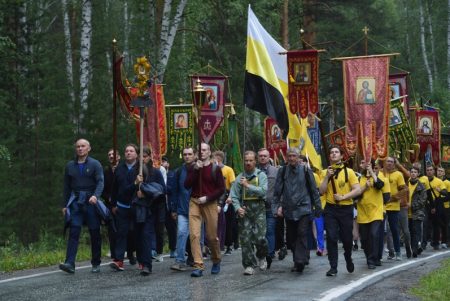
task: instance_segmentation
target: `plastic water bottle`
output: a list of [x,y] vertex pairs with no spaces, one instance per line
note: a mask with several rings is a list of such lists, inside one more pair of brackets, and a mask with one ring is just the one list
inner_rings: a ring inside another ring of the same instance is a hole
[[224,213],[226,213],[228,209],[229,205],[230,204],[226,203],[223,209]]

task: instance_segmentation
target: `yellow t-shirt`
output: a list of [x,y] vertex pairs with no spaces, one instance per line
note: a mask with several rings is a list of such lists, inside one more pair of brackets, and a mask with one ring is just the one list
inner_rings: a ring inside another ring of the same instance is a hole
[[[417,186],[418,182],[414,183],[416,184],[411,184],[408,180],[409,195],[409,199],[410,205],[412,201],[412,197],[415,190]],[[408,209],[408,218],[412,218],[412,208],[411,205]]]
[[389,183],[390,186],[391,198],[390,202],[386,204],[386,210],[389,211],[400,211],[400,200],[393,201],[391,196],[395,196],[398,192],[400,187],[406,185],[402,173],[398,171],[394,171],[390,173],[388,172],[387,171],[385,176],[382,172],[380,172],[381,176],[387,179]]
[[429,181],[430,189],[432,189],[432,192],[431,192],[433,200],[436,198],[434,197],[440,197],[440,193],[437,189],[437,188],[440,190],[446,189],[446,186],[442,180],[434,176],[432,181],[427,180]]
[[[450,182],[447,178],[444,182],[444,183],[446,187],[447,192],[450,193]],[[444,201],[444,207],[446,208],[450,208],[450,201],[446,201],[445,203]]]
[[[323,179],[318,173],[314,172],[313,174],[314,176],[317,188],[319,188],[321,183]],[[322,209],[323,209],[326,203],[326,199],[325,195],[321,195],[320,197]]]
[[[343,195],[348,193],[352,190],[352,186],[359,183],[356,175],[354,171],[350,168],[346,168],[348,176],[348,180],[349,181],[345,182],[345,170],[341,170],[339,174],[337,180],[333,177],[335,184],[337,194]],[[344,200],[337,203],[335,202],[333,192],[331,181],[329,181],[327,186],[327,190],[325,195],[326,203],[344,205],[352,205],[354,200],[350,199]],[[324,179],[327,172],[326,168],[322,172],[323,177],[321,178]]]
[[232,183],[235,181],[235,174],[232,168],[228,166],[224,165],[221,169],[224,178],[225,186],[225,187],[227,191],[230,191]]
[[[374,187],[373,186],[364,191],[361,200],[357,204],[357,208],[358,212],[357,217],[357,223],[363,224],[378,220],[383,220],[383,193],[390,193],[390,185],[386,185],[387,180],[379,175],[379,179],[385,183],[385,184],[381,190],[379,190]],[[360,186],[364,187],[368,181],[373,184],[373,178],[367,178],[363,175],[360,179]]]

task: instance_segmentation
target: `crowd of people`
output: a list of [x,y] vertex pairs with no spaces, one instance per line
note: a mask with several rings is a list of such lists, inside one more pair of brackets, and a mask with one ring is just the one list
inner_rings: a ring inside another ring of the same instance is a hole
[[429,244],[435,249],[447,249],[448,227],[450,213],[449,198],[450,184],[442,167],[426,166],[426,175],[422,175],[420,163],[415,163],[408,169],[391,156],[381,160],[361,161],[358,171],[346,166],[340,146],[329,147],[329,167],[324,170],[315,169],[296,147],[286,151],[286,162],[282,167],[273,166],[268,149],[261,148],[258,152],[248,151],[244,152],[244,171],[236,176],[232,168],[224,164],[225,154],[220,151],[213,152],[208,144],[202,143],[198,152],[192,147],[185,147],[182,152],[183,164],[172,171],[167,158],[163,157],[161,167],[154,168],[149,148],[143,148],[143,165],[139,165],[139,148],[133,144],[126,144],[122,161],[119,152],[112,149],[108,152],[109,165],[103,169],[100,162],[89,156],[91,145],[85,138],[75,142],[76,158],[68,163],[65,170],[63,212],[69,232],[65,262],[58,267],[68,273],[74,273],[79,236],[83,225],[87,225],[91,240],[93,273],[100,273],[101,251],[100,225],[106,223],[112,261],[109,266],[115,271],[124,271],[125,254],[130,265],[137,265],[142,276],[152,274],[152,261],[163,261],[164,236],[167,235],[168,247],[173,263],[169,269],[181,272],[189,270],[192,277],[202,277],[205,270],[204,258],[209,255],[211,260],[211,275],[220,273],[222,256],[241,250],[243,275],[252,275],[258,270],[269,270],[276,255],[280,261],[286,257],[288,249],[292,252],[293,272],[302,273],[310,258],[310,250],[316,250],[316,256],[327,256],[330,267],[325,276],[336,276],[338,272],[338,244],[342,243],[347,272],[353,273],[355,269],[351,253],[361,247],[364,251],[368,269],[374,269],[385,260],[399,260],[418,257]]

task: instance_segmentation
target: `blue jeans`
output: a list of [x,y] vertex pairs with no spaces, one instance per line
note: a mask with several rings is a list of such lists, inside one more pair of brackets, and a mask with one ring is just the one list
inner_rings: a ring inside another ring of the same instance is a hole
[[321,250],[322,252],[325,248],[324,241],[324,219],[322,214],[320,217],[314,219],[316,229],[317,237],[317,248]]
[[186,245],[189,235],[189,220],[188,216],[184,215],[178,214],[177,219],[178,224],[177,229],[177,238],[176,253],[176,257],[175,261],[178,263],[185,263],[185,257]]
[[275,255],[275,232],[276,220],[271,211],[269,210],[270,211],[266,211],[266,237],[268,244],[268,255],[272,257],[276,256]]
[[391,231],[393,240],[394,248],[395,252],[398,253],[400,252],[400,247],[399,226],[399,212],[401,211],[387,211],[387,218],[389,223],[389,227]]

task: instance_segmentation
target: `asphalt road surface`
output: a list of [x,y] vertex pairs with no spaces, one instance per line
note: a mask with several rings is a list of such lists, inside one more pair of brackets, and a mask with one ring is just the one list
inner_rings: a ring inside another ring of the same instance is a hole
[[211,262],[206,260],[207,268],[202,278],[190,278],[190,272],[176,272],[169,269],[174,260],[166,257],[162,263],[153,263],[153,274],[146,277],[140,276],[136,266],[126,265],[123,272],[114,271],[107,265],[109,259],[104,260],[100,274],[91,274],[89,263],[79,263],[75,275],[70,275],[58,270],[57,266],[4,274],[0,274],[0,300],[160,300],[292,300],[345,300],[352,296],[363,293],[390,276],[395,275],[401,279],[402,272],[450,257],[450,251],[436,251],[426,250],[419,258],[399,261],[384,261],[383,266],[373,270],[368,270],[362,250],[353,253],[355,271],[351,275],[346,271],[342,248],[341,250],[337,276],[328,278],[325,274],[329,267],[327,257],[317,257],[312,251],[310,263],[301,274],[290,272],[290,268],[293,266],[291,253],[282,262],[275,259],[270,270],[264,271],[257,270],[254,276],[243,276],[240,251],[234,251],[231,256],[223,256],[221,273],[217,275],[210,275]]

